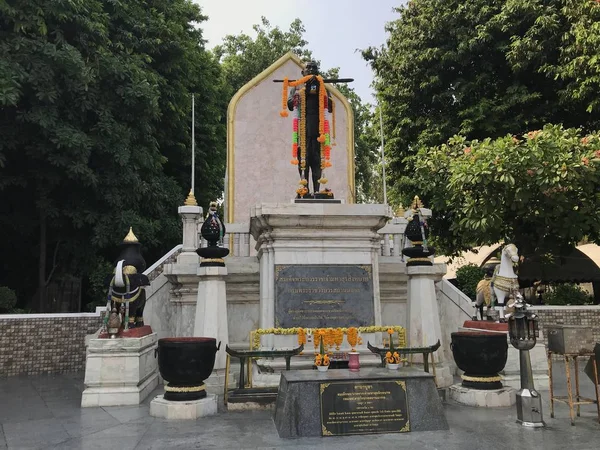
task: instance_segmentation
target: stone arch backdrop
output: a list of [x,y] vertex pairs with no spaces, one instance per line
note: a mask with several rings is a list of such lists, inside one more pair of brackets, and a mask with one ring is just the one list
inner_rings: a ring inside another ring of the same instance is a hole
[[[302,61],[291,52],[285,55],[241,88],[233,97],[228,107],[226,188],[225,197],[225,212],[228,223],[248,222],[250,217],[250,207],[262,202],[275,203],[288,203],[295,197],[299,179],[297,167],[290,164],[292,139],[292,113],[286,118],[279,117],[282,106],[282,85],[271,80],[284,78],[297,79],[301,77]],[[355,196],[354,173],[354,128],[352,107],[346,99],[333,85],[327,85],[335,104],[336,112],[336,139],[331,154],[332,167],[326,170],[326,175],[329,181],[326,186],[334,192],[335,198],[344,200],[348,203],[354,203]]]

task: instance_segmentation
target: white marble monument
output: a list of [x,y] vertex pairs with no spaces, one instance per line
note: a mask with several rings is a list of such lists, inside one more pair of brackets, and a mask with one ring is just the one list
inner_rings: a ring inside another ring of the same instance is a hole
[[[292,157],[292,115],[286,118],[279,117],[282,106],[282,85],[272,80],[287,77],[291,79],[301,79],[302,61],[291,52],[285,55],[244,86],[233,96],[228,109],[227,167],[225,200],[226,222],[230,224],[250,221],[250,207],[262,202],[287,203],[294,197],[299,177],[297,166],[290,164]],[[354,133],[352,108],[343,95],[333,85],[327,85],[327,89],[331,94],[336,112],[335,137],[331,152],[332,167],[327,169],[328,187],[332,189],[336,198],[349,203],[354,203]]]

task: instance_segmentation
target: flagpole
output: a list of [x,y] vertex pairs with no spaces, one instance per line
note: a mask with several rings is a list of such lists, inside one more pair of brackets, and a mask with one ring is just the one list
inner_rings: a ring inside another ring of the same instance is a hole
[[382,168],[383,190],[383,203],[387,205],[387,197],[386,176],[385,165],[384,142],[383,123],[382,108],[379,104],[380,122],[381,144],[381,158]]
[[191,184],[191,191],[194,195],[195,183],[195,106],[194,95],[192,92],[192,153]]

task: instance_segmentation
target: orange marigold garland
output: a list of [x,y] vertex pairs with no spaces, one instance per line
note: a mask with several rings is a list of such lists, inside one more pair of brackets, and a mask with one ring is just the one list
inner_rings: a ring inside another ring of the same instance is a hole
[[325,142],[324,122],[325,108],[325,103],[327,98],[325,85],[322,76],[319,75],[316,77],[319,83],[320,92],[319,105],[319,133],[318,142],[323,143]]
[[[303,88],[298,91],[300,101],[300,105],[296,105],[296,116],[293,122],[292,149],[292,155],[291,164],[296,165],[300,162],[300,166],[303,171],[306,167],[306,88]],[[317,139],[321,146],[321,169],[331,167],[330,156],[331,142],[329,121],[325,120],[325,111],[328,106],[328,100],[326,87],[322,76],[317,75],[316,78],[319,83],[319,136]],[[288,117],[287,106],[288,87],[296,87],[302,85],[314,77],[311,74],[294,81],[290,81],[286,76],[283,81],[282,96],[282,110],[279,114],[283,117]],[[302,197],[308,192],[306,180],[302,179],[299,187],[296,192]],[[333,138],[335,139],[335,105],[332,101]],[[319,182],[321,184],[326,184],[328,180],[323,172]],[[300,161],[298,161],[298,147],[300,147]]]
[[356,351],[355,348],[358,342],[358,332],[357,328],[353,327],[349,327],[351,328],[348,328],[346,333],[348,342],[351,347],[353,352]]
[[282,111],[280,112],[280,116],[283,117],[288,117],[287,104],[287,97],[289,82],[288,77],[284,77],[283,83],[282,98]]
[[339,352],[342,342],[343,344],[343,338],[344,334],[342,329],[341,328],[337,328],[336,330],[335,328],[335,340],[336,350],[338,350]]

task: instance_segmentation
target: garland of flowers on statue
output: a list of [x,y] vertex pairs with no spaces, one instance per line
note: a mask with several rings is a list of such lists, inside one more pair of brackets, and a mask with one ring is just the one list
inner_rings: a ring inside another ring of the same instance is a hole
[[[293,121],[292,144],[292,155],[291,164],[298,165],[298,145],[301,150],[300,163],[303,177],[300,181],[300,187],[296,190],[300,196],[304,196],[308,191],[307,187],[308,182],[304,177],[304,170],[306,167],[306,89],[302,88],[299,92],[300,105],[296,105],[296,116]],[[317,139],[320,144],[321,164],[322,173],[318,183],[322,184],[326,184],[328,180],[325,176],[324,169],[328,168],[332,166],[330,159],[331,145],[330,126],[329,121],[325,117],[325,111],[328,106],[328,101],[326,88],[322,76],[318,75],[315,77],[319,83],[319,136]],[[288,87],[296,87],[301,85],[313,78],[312,74],[295,81],[290,81],[286,76],[283,81],[282,96],[282,109],[280,113],[280,117],[288,117],[287,104]],[[332,101],[333,139],[335,139],[335,107]]]
[[[396,326],[373,326],[359,327],[337,328],[319,328],[315,329],[298,327],[290,328],[275,328],[259,329],[251,331],[250,336],[250,349],[253,350],[259,349],[261,345],[261,336],[270,334],[279,335],[298,335],[298,345],[304,345],[307,341],[307,335],[322,336],[324,343],[331,349],[335,344],[337,348],[343,343],[343,335],[346,335],[347,340],[353,351],[355,351],[355,347],[362,344],[362,339],[360,334],[365,333],[385,332],[389,333],[390,330],[398,334],[398,343],[399,347],[406,347],[406,331],[404,327],[395,325]],[[313,343],[316,351],[319,344],[318,339],[313,339]]]

